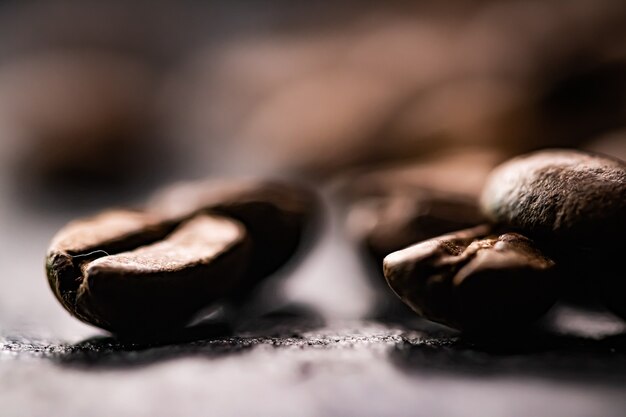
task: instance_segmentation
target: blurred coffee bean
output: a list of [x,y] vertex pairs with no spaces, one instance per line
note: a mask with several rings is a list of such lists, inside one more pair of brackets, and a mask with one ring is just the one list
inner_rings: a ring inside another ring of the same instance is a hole
[[418,242],[446,233],[475,226],[484,222],[484,218],[481,213],[475,200],[452,194],[432,192],[424,190],[397,187],[384,196],[365,198],[354,203],[349,210],[347,221],[349,231],[374,259],[377,265],[381,265],[384,257],[391,253]]
[[134,337],[151,336],[181,328],[201,309],[236,291],[246,269],[250,248],[244,227],[237,222],[216,216],[199,215],[183,223],[170,234],[164,235],[172,226],[147,215],[134,212],[117,211],[104,213],[93,218],[73,222],[57,234],[49,250],[47,264],[49,283],[58,299],[66,309],[81,320],[115,333]]
[[294,33],[289,36],[276,34],[248,38],[227,40],[218,46],[197,51],[172,78],[169,90],[168,102],[173,103],[171,111],[181,118],[181,122],[188,125],[190,130],[198,130],[202,140],[207,140],[207,133],[213,133],[214,140],[232,136],[246,117],[258,104],[277,91],[320,71],[333,64],[344,47],[340,36],[320,34],[301,35]]
[[543,55],[550,50],[553,55],[562,49],[562,29],[559,25],[560,16],[569,12],[550,2],[503,1],[505,2],[487,2],[475,8],[459,23],[460,36],[455,50],[457,58],[457,68],[461,73],[504,75],[510,80],[519,81],[538,71],[549,62]]
[[358,170],[344,174],[333,183],[334,195],[344,206],[348,233],[363,252],[364,260],[371,286],[376,289],[377,297],[373,313],[377,318],[387,320],[404,320],[414,317],[410,310],[388,292],[382,276],[382,260],[388,254],[420,241],[452,231],[474,226],[483,223],[484,219],[478,209],[478,195],[489,172],[503,157],[498,151],[487,149],[475,149],[461,148],[429,158],[411,162]]
[[366,69],[372,73],[382,76],[405,89],[417,90],[426,86],[436,84],[442,80],[448,78],[458,69],[455,54],[448,53],[456,43],[455,35],[457,31],[455,19],[447,15],[430,13],[424,11],[420,13],[406,13],[402,15],[383,15],[373,19],[363,18],[354,28],[355,35],[350,47],[342,57],[347,67]]
[[478,196],[490,171],[503,157],[499,152],[488,149],[467,149],[461,148],[432,158],[414,162],[359,170],[342,175],[334,183],[334,194],[346,208],[346,221],[349,234],[372,256],[378,269],[385,255],[416,242],[452,231],[474,226],[485,221],[478,208]]
[[243,141],[242,146],[252,163],[258,163],[259,155],[263,155],[267,165],[284,169],[320,175],[332,173],[338,169],[370,157],[380,131],[406,93],[393,86],[388,80],[357,69],[339,69],[312,75],[272,94],[253,111],[235,136]]
[[[609,59],[584,51],[575,51],[554,72],[545,74],[545,78],[540,84],[533,105],[536,116],[535,137],[536,147],[559,146],[577,147],[589,139],[615,130],[623,126],[626,113],[626,57]],[[626,40],[626,34],[622,39]]]
[[505,104],[506,119],[504,134],[499,138],[492,136],[503,145],[512,145],[519,153],[546,147],[577,146],[589,138],[616,128],[622,123],[626,106],[623,45],[626,38],[623,21],[626,16],[626,10],[620,3],[609,0],[590,4],[583,0],[569,3],[565,8],[554,2],[527,2],[513,1],[489,3],[477,8],[460,23],[457,50],[459,75],[476,74],[491,82],[498,81],[504,84],[503,91],[507,91],[506,84],[511,85],[511,93],[517,92],[517,97]]
[[407,88],[395,80],[367,71],[350,67],[313,76],[293,84],[268,99],[256,109],[236,137],[243,139],[256,161],[261,150],[272,149],[271,153],[265,152],[267,163],[271,166],[317,175],[332,175],[348,167],[394,160],[428,156],[456,147],[489,146],[510,154],[529,149],[525,144],[527,101],[522,86],[485,79],[474,79],[444,83],[415,90]]
[[620,59],[608,57],[608,44],[621,44],[610,39],[620,22],[615,4],[605,0],[589,15],[583,1],[577,1],[564,8],[551,3],[521,2],[487,3],[457,7],[422,5],[387,13],[364,8],[353,11],[353,19],[325,24],[316,30],[301,28],[245,34],[209,44],[195,55],[174,78],[169,108],[177,115],[177,137],[194,138],[185,145],[196,146],[214,163],[232,172],[282,172],[286,170],[318,176],[333,175],[346,168],[368,163],[426,156],[451,147],[479,145],[496,147],[511,155],[548,146],[575,146],[592,134],[600,133],[611,127],[620,113]]
[[21,181],[55,188],[56,193],[62,193],[64,184],[83,184],[99,182],[102,186],[127,183],[140,176],[147,178],[157,165],[162,169],[167,162],[156,158],[164,148],[155,135],[154,112],[152,98],[156,74],[148,67],[132,58],[96,50],[84,51],[57,50],[17,58],[0,67],[0,120],[5,131],[11,132],[14,136],[6,139],[8,151],[7,161]]
[[515,228],[543,240],[561,242],[566,245],[600,249],[613,247],[618,242],[622,241],[626,231],[626,164],[620,160],[573,150],[545,150],[517,157],[499,166],[491,173],[482,193],[481,206],[484,212],[493,222]]
[[611,0],[599,0],[592,4],[585,0],[573,0],[565,6],[557,2],[521,1],[487,2],[472,9],[459,23],[460,38],[457,51],[458,65],[462,72],[489,74],[518,80],[527,79],[538,81],[547,76],[565,75],[578,68],[588,65],[590,61],[572,60],[573,56],[582,52],[601,51],[614,44],[622,44],[623,21],[626,11],[621,3]]
[[267,33],[223,39],[218,45],[211,39],[208,45],[192,53],[168,79],[162,92],[161,102],[171,121],[172,136],[177,137],[179,145],[202,157],[195,162],[204,171],[208,162],[214,170],[251,174],[281,171],[282,167],[275,168],[270,161],[273,152],[281,153],[279,150],[267,152],[274,145],[270,138],[262,152],[248,152],[249,144],[243,144],[239,134],[243,126],[249,123],[249,119],[270,97],[300,81],[336,65],[337,60],[345,46],[344,36],[339,33],[287,31],[289,33]]
[[385,277],[393,291],[418,314],[432,320],[463,331],[474,332],[492,332],[513,331],[531,324],[549,309],[555,301],[557,281],[554,271],[554,262],[543,255],[528,238],[516,233],[508,233],[498,236],[493,234],[488,226],[479,226],[428,240],[389,255],[384,260]]
[[498,150],[484,147],[456,147],[429,156],[411,160],[401,160],[391,163],[371,166],[344,172],[336,177],[332,183],[336,196],[345,202],[349,202],[368,197],[387,195],[398,187],[457,195],[464,198],[478,200],[484,184],[492,169],[498,164],[506,159],[506,155]]
[[175,184],[156,194],[147,205],[148,211],[175,222],[199,213],[214,213],[236,219],[245,225],[255,248],[251,256],[250,272],[247,279],[256,281],[274,272],[285,264],[294,254],[302,242],[307,240],[308,232],[312,232],[313,224],[318,216],[320,207],[314,192],[306,187],[286,183],[254,180],[224,181],[211,180],[205,181]]
[[532,126],[533,111],[528,83],[513,79],[506,79],[488,75],[484,76],[463,76],[424,86],[413,94],[412,98],[396,111],[385,127],[382,142],[387,143],[395,150],[396,157],[411,155],[423,155],[427,152],[439,151],[456,147],[487,146],[498,149],[510,155],[531,149],[528,139],[531,135],[528,128]]

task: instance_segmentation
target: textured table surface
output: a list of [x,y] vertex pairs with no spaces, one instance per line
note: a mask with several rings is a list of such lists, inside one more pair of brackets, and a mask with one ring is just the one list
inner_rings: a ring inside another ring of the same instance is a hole
[[162,416],[247,416],[348,416],[352,415],[393,416],[626,416],[626,324],[604,312],[586,312],[562,306],[554,309],[544,325],[532,333],[488,340],[470,340],[444,328],[415,319],[396,324],[366,318],[373,298],[357,256],[339,235],[332,218],[323,237],[305,260],[286,277],[282,296],[285,302],[266,310],[260,317],[246,319],[234,326],[212,321],[165,342],[141,344],[119,341],[70,317],[55,301],[45,283],[42,258],[50,238],[57,228],[78,213],[71,210],[53,210],[9,199],[0,209],[2,219],[0,294],[0,416],[109,416],[113,415]]

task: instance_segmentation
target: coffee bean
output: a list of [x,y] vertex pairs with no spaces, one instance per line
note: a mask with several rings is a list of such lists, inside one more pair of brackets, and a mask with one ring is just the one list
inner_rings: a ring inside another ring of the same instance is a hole
[[338,191],[338,197],[349,202],[372,196],[384,196],[400,187],[431,192],[457,195],[469,199],[478,199],[486,180],[493,169],[506,159],[506,155],[499,151],[488,148],[469,148],[465,147],[451,150],[433,157],[406,162],[353,171],[338,177],[333,184]]
[[[496,168],[490,176],[481,196],[482,210],[492,221],[518,230],[534,239],[541,250],[557,262],[563,281],[561,296],[567,301],[579,304],[592,304],[598,298],[619,314],[626,302],[626,296],[620,301],[619,281],[623,275],[618,264],[626,230],[626,164],[622,161],[605,156],[572,150],[548,150],[533,153],[515,158]],[[618,290],[615,294],[611,289]]]
[[154,94],[156,87],[156,73],[146,62],[113,52],[85,49],[80,52],[60,49],[30,54],[7,63],[0,71],[0,122],[3,132],[9,131],[7,148],[10,156],[9,164],[22,185],[26,180],[44,190],[54,187],[56,193],[64,192],[66,185],[78,186],[99,181],[101,188],[112,183],[127,184],[142,176],[153,174],[156,160],[161,171],[174,158],[156,158],[164,151],[164,144],[155,132]]
[[478,225],[485,221],[479,210],[477,202],[473,199],[451,193],[437,192],[395,186],[388,194],[359,199],[349,207],[347,219],[348,231],[363,251],[368,268],[370,283],[377,295],[372,314],[384,320],[402,320],[414,317],[414,313],[389,291],[384,279],[382,266],[385,256],[415,243],[449,232]]
[[513,330],[533,322],[549,309],[556,299],[556,277],[554,271],[554,262],[542,255],[530,239],[516,233],[506,233],[499,236],[491,234],[490,226],[479,226],[472,229],[467,229],[422,242],[387,256],[384,261],[384,272],[388,283],[394,292],[417,313],[429,319],[463,331],[475,332]]
[[151,243],[166,236],[173,227],[171,223],[165,223],[156,217],[133,211],[114,210],[86,219],[74,221],[65,226],[53,239],[47,254],[47,268],[50,284],[55,294],[59,300],[68,310],[73,311],[76,292],[81,280],[80,264],[87,261],[112,253],[127,251],[139,246]]
[[496,168],[491,174],[482,193],[481,205],[484,212],[493,222],[516,228],[533,237],[570,247],[575,246],[587,248],[610,248],[621,242],[626,234],[626,164],[619,160],[573,150],[545,150],[514,158]]
[[348,226],[351,232],[380,266],[385,256],[410,245],[439,235],[457,230],[475,226],[484,222],[484,218],[479,211],[477,202],[470,198],[450,193],[396,187],[386,195],[369,197],[359,200],[351,206],[348,215]]
[[315,194],[307,188],[278,182],[249,180],[227,181],[204,181],[176,184],[156,194],[147,205],[149,211],[175,222],[197,213],[210,212],[234,218],[244,224],[254,245],[248,278],[252,283],[280,269],[295,253],[317,215],[319,207]]
[[[169,228],[137,213],[119,211],[104,214],[88,220],[76,222],[60,232],[51,247],[48,257],[48,277],[55,293],[64,306],[82,320],[116,333],[127,334],[148,334],[184,326],[200,309],[209,305],[235,288],[242,277],[249,257],[250,245],[243,226],[237,222],[221,217],[200,215],[182,224],[170,234],[153,243],[147,243]],[[136,246],[142,240],[144,245]]]
[[280,183],[258,182],[210,182],[201,184],[177,186],[155,198],[145,211],[113,210],[87,219],[71,222],[54,237],[47,256],[47,272],[50,285],[62,305],[79,319],[115,333],[134,336],[153,335],[178,329],[188,323],[197,312],[221,299],[241,299],[248,295],[262,279],[273,273],[291,258],[298,248],[316,205],[313,193],[298,187]]
[[488,149],[465,149],[464,152],[452,151],[435,158],[362,171],[336,180],[337,196],[347,207],[347,228],[352,237],[372,255],[379,267],[386,255],[414,243],[456,230],[472,227],[486,222],[478,207],[478,196],[489,173],[502,159],[501,153]]
[[457,230],[475,226],[484,223],[485,219],[478,208],[478,198],[484,181],[491,171],[503,158],[500,152],[483,148],[463,149],[440,154],[436,157],[375,167],[364,168],[344,174],[336,179],[333,184],[334,196],[345,205],[347,231],[362,251],[364,260],[368,268],[366,276],[377,297],[371,314],[384,320],[402,320],[414,317],[414,313],[389,291],[383,277],[382,262],[385,256],[417,242]]

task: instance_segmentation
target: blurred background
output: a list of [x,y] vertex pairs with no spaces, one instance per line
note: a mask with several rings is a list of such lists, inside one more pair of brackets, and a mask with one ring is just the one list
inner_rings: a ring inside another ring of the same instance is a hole
[[626,8],[621,0],[544,1],[330,2],[141,2],[58,1],[54,2],[3,2],[0,8],[0,145],[3,290],[0,294],[0,314],[6,328],[29,326],[57,335],[72,337],[88,331],[65,316],[47,292],[40,262],[52,234],[68,220],[110,206],[138,204],[161,185],[175,180],[246,175],[293,178],[313,184],[322,191],[330,211],[321,243],[285,288],[293,297],[313,303],[328,317],[361,317],[369,313],[382,290],[379,263],[386,253],[441,232],[481,221],[474,203],[489,170],[507,157],[534,149],[559,146],[583,148],[624,158],[626,150]]

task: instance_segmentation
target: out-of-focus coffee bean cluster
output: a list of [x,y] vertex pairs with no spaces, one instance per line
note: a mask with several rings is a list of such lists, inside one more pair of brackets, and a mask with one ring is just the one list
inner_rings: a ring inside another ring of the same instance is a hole
[[[316,179],[340,178],[342,193],[358,203],[351,218],[367,218],[367,210],[388,210],[412,204],[404,188],[450,193],[471,202],[490,168],[508,156],[539,147],[575,146],[623,156],[626,105],[626,8],[618,1],[576,0],[565,4],[555,1],[460,2],[372,5],[349,3],[320,6],[273,3],[271,7],[241,3],[205,6],[189,3],[119,3],[73,2],[5,4],[0,12],[2,35],[0,45],[0,128],[2,133],[1,162],[22,192],[42,191],[76,201],[75,185],[84,190],[117,190],[129,184],[155,184],[172,176],[224,174],[294,174]],[[397,164],[406,166],[361,175],[375,164]],[[382,196],[392,196],[389,201],[373,203]]]
[[185,96],[178,110],[184,114],[191,135],[225,141],[248,164],[260,163],[315,175],[331,175],[350,166],[397,159],[422,158],[457,147],[489,146],[509,155],[544,146],[577,146],[593,137],[620,127],[623,122],[626,97],[623,15],[618,3],[577,1],[564,6],[555,2],[502,2],[418,8],[362,11],[357,7],[353,16],[321,30],[304,30],[227,40],[220,49],[197,57],[184,81],[195,94]]
[[[511,154],[545,146],[579,146],[623,156],[626,101],[626,9],[620,1],[577,0],[563,4],[557,1],[457,2],[372,5],[345,3],[330,5],[293,5],[283,1],[264,6],[241,3],[204,6],[195,4],[63,2],[4,5],[0,11],[2,38],[0,45],[0,116],[2,136],[2,162],[21,184],[43,184],[63,191],[68,183],[111,185],[170,176],[176,171],[199,176],[214,173],[292,173],[326,179],[356,166],[382,162],[447,158],[441,154],[474,147],[471,154],[489,152],[492,156],[464,170],[443,180],[442,188],[458,187],[465,194],[474,194],[484,170]],[[439,188],[428,167],[426,172],[408,176]]]

